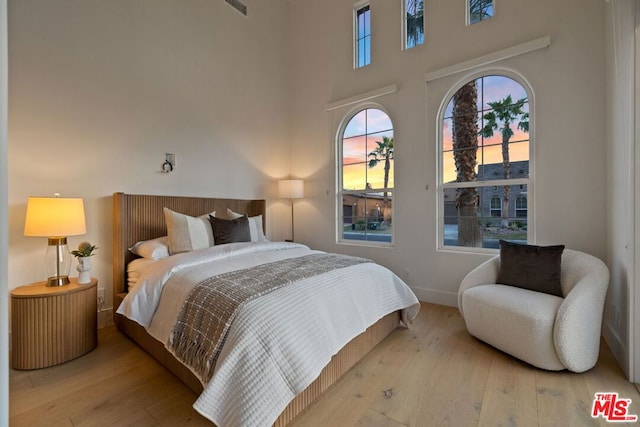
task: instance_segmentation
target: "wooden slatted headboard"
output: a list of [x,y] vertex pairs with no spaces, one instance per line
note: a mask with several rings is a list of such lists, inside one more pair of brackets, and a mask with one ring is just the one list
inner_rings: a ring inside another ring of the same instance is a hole
[[167,235],[163,207],[191,216],[198,216],[215,211],[225,215],[227,207],[236,212],[250,216],[263,215],[263,229],[266,223],[266,200],[251,200],[151,195],[135,195],[118,192],[113,194],[113,307],[114,314],[126,292],[126,265],[136,257],[127,249],[137,242]]

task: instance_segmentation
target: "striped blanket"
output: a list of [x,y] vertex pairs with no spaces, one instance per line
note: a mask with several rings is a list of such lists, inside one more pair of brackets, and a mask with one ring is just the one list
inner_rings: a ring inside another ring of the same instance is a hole
[[218,356],[226,339],[230,327],[238,311],[250,301],[297,281],[337,269],[371,261],[367,259],[336,254],[318,253],[268,263],[211,277],[197,284],[187,297],[169,337],[168,347],[180,361],[189,366],[205,385],[212,377]]

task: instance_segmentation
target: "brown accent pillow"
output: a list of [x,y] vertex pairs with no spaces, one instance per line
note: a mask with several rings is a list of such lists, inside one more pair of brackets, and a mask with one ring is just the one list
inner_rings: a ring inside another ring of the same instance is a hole
[[236,242],[247,242],[251,241],[250,229],[248,217],[245,215],[235,219],[228,220],[219,218],[209,215],[209,219],[212,228],[214,240],[214,245],[218,245]]
[[547,247],[513,243],[500,239],[500,268],[496,283],[513,286],[563,297],[561,286],[561,261],[564,245],[548,246]]

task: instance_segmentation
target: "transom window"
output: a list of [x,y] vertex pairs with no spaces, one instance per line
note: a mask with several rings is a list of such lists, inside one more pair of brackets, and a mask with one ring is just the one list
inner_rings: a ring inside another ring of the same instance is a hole
[[408,49],[424,43],[424,0],[403,0],[404,43],[404,47]]
[[368,4],[355,9],[355,32],[354,30],[355,38],[354,48],[355,58],[355,68],[361,68],[371,63],[371,32],[370,11],[370,7]]
[[338,240],[343,241],[363,241],[389,245],[392,241],[392,229],[394,173],[394,138],[392,121],[385,112],[377,108],[366,108],[359,111],[347,120],[339,138],[338,193],[339,218],[338,225]]
[[493,0],[467,0],[467,23],[468,25],[477,23],[488,19],[494,16],[494,4]]
[[442,115],[441,139],[440,150],[441,155],[439,191],[440,207],[440,246],[487,248],[497,248],[500,239],[521,242],[528,242],[528,219],[527,192],[530,182],[529,96],[523,86],[509,77],[497,75],[488,75],[467,82],[452,95]]

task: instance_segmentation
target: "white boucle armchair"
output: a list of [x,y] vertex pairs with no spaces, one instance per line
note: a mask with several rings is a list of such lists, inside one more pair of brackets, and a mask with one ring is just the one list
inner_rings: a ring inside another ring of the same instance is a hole
[[534,366],[548,370],[560,370],[567,369],[574,372],[583,372],[592,368],[598,360],[604,303],[609,280],[609,270],[601,260],[591,255],[574,250],[564,249],[561,262],[561,285],[564,298],[511,286],[496,284],[500,265],[500,255],[490,259],[473,270],[463,279],[458,292],[458,306],[470,334],[503,351]]

